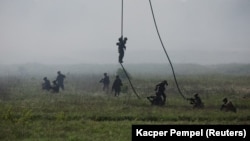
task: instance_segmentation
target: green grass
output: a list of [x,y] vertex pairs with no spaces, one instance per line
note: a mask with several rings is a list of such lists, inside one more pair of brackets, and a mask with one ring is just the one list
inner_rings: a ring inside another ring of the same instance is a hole
[[[202,99],[205,104],[205,109],[198,110],[192,109],[192,106],[177,93],[175,86],[171,78],[167,78],[170,84],[166,91],[168,100],[166,105],[162,107],[151,106],[146,97],[153,94],[154,85],[161,79],[153,79],[133,78],[133,83],[141,98],[140,100],[133,94],[131,90],[124,90],[120,97],[114,97],[112,93],[107,94],[101,91],[101,86],[98,82],[98,77],[94,75],[89,75],[85,76],[76,76],[68,77],[65,83],[66,90],[57,94],[41,91],[40,86],[40,80],[36,79],[23,79],[18,77],[9,79],[5,78],[1,78],[1,86],[0,103],[0,140],[13,141],[13,140],[28,141],[47,141],[51,140],[56,141],[113,141],[127,141],[131,140],[131,128],[133,124],[246,124],[250,125],[250,97],[249,85],[250,81],[249,76],[179,76],[180,83],[186,97],[191,97],[194,92],[199,92]],[[219,110],[223,97],[228,97],[237,107],[237,113],[224,113]],[[130,88],[125,79],[123,83]]]

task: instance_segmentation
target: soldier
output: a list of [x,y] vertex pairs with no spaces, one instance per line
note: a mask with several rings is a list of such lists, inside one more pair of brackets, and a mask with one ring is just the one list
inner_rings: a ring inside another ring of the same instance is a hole
[[58,93],[59,91],[59,86],[56,80],[55,81],[54,79],[53,84],[51,88],[53,93]]
[[57,84],[59,87],[60,88],[63,90],[64,90],[64,79],[67,77],[59,71],[57,73],[58,75],[56,79]]
[[125,45],[127,41],[127,37],[124,38],[124,40],[122,36],[121,38],[120,36],[119,41],[116,45],[118,46],[119,59],[119,63],[123,63],[124,51],[125,49],[126,51],[126,46]]
[[109,77],[106,72],[105,74],[104,72],[104,78],[103,78],[98,82],[103,83],[103,91],[107,90],[105,91],[108,92],[109,90],[109,86],[110,82]]
[[151,102],[152,105],[156,105],[160,106],[164,105],[166,101],[165,86],[168,86],[168,84],[166,80],[163,81],[159,83],[155,86],[156,95],[154,96],[150,96],[146,98]]
[[164,104],[162,99],[163,98],[158,95],[154,96],[150,96],[146,98],[151,102],[152,105],[158,105],[159,106],[164,105]]
[[159,83],[155,86],[156,96],[158,97],[162,97],[163,99],[163,104],[165,104],[166,100],[165,88],[166,90],[165,86],[168,86],[168,84],[166,80],[163,81]]
[[229,111],[237,113],[235,112],[237,112],[236,108],[230,100],[229,102],[227,98],[224,98],[223,101],[223,103],[220,109],[222,111],[228,112]]
[[112,88],[112,92],[115,91],[115,96],[119,96],[121,90],[121,86],[123,85],[121,80],[117,74],[116,77],[116,78],[113,83]]
[[193,106],[193,108],[204,108],[204,104],[199,96],[198,92],[197,94],[196,92],[194,95],[194,98],[189,98],[186,100],[190,100],[190,104],[194,105]]
[[44,82],[42,85],[42,89],[45,90],[49,91],[51,89],[51,85],[49,79],[48,81],[47,77],[45,77],[43,78]]

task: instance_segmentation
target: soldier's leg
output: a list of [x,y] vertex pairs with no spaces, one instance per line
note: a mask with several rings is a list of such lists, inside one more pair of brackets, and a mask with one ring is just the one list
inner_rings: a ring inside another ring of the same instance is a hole
[[150,104],[154,104],[154,102],[155,96],[150,96],[146,98],[152,103]]
[[123,63],[124,52],[120,52],[119,58],[119,62],[122,63]]
[[62,90],[64,90],[64,84],[61,85]]
[[115,90],[115,96],[118,96],[118,92],[119,91]]
[[167,102],[166,101],[166,94],[164,92],[162,95],[163,99],[163,103]]

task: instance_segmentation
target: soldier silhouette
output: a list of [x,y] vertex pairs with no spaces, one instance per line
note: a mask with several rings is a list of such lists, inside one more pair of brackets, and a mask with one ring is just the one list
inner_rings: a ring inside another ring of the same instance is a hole
[[51,88],[52,92],[54,93],[58,93],[59,91],[59,86],[56,80],[55,81],[54,79],[53,84]]
[[146,98],[151,102],[152,105],[160,105],[158,106],[164,105],[166,101],[166,97],[165,90],[166,88],[164,87],[169,85],[168,84],[166,80],[163,81],[159,83],[155,86],[156,96],[150,96]]
[[119,62],[119,63],[123,63],[124,51],[125,49],[126,51],[126,46],[125,45],[127,41],[127,37],[125,37],[124,39],[122,35],[118,40],[119,40],[119,43],[118,41],[116,45],[118,46],[119,60],[118,58]]
[[119,96],[121,89],[122,84],[123,86],[121,79],[120,80],[119,75],[116,75],[116,78],[113,83],[112,88],[112,92],[115,91],[115,96]]
[[103,78],[98,82],[103,83],[103,91],[104,91],[108,92],[109,90],[109,86],[110,82],[109,77],[106,72],[105,74],[104,72],[104,78]]
[[157,84],[155,88],[156,94],[158,96],[163,98],[163,104],[165,104],[166,100],[165,88],[166,90],[165,86],[168,86],[168,84],[166,80],[163,81]]
[[56,80],[57,84],[59,87],[60,88],[63,90],[64,90],[64,79],[67,77],[59,71],[56,73],[58,74]]
[[45,90],[49,91],[51,89],[51,85],[49,79],[48,81],[47,77],[45,77],[43,78],[44,82],[43,84],[42,82],[42,89]]
[[222,111],[228,112],[229,111],[237,113],[235,112],[237,112],[236,108],[230,100],[229,102],[227,98],[224,98],[223,101],[223,103],[220,109]]
[[193,108],[204,108],[204,104],[199,96],[198,92],[197,94],[196,92],[194,95],[194,98],[189,98],[186,100],[188,100],[191,102],[189,103],[193,105]]

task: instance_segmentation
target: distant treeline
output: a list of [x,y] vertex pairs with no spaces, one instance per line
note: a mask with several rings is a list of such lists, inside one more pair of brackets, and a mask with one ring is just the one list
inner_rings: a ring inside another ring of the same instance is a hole
[[[28,75],[49,76],[49,75],[54,76],[58,70],[59,70],[66,74],[103,74],[105,71],[111,75],[115,75],[116,71],[120,68],[120,64],[86,64],[64,65],[50,65],[38,64],[30,63],[32,64],[12,65],[0,65],[0,76],[13,75],[20,75],[24,76]],[[217,74],[238,75],[250,75],[250,64],[221,64],[211,65],[189,64],[174,64],[174,70],[177,75],[194,75]],[[169,64],[155,64],[124,64],[124,66],[129,73],[133,76],[138,75],[144,76],[157,75],[172,75],[172,71]]]

